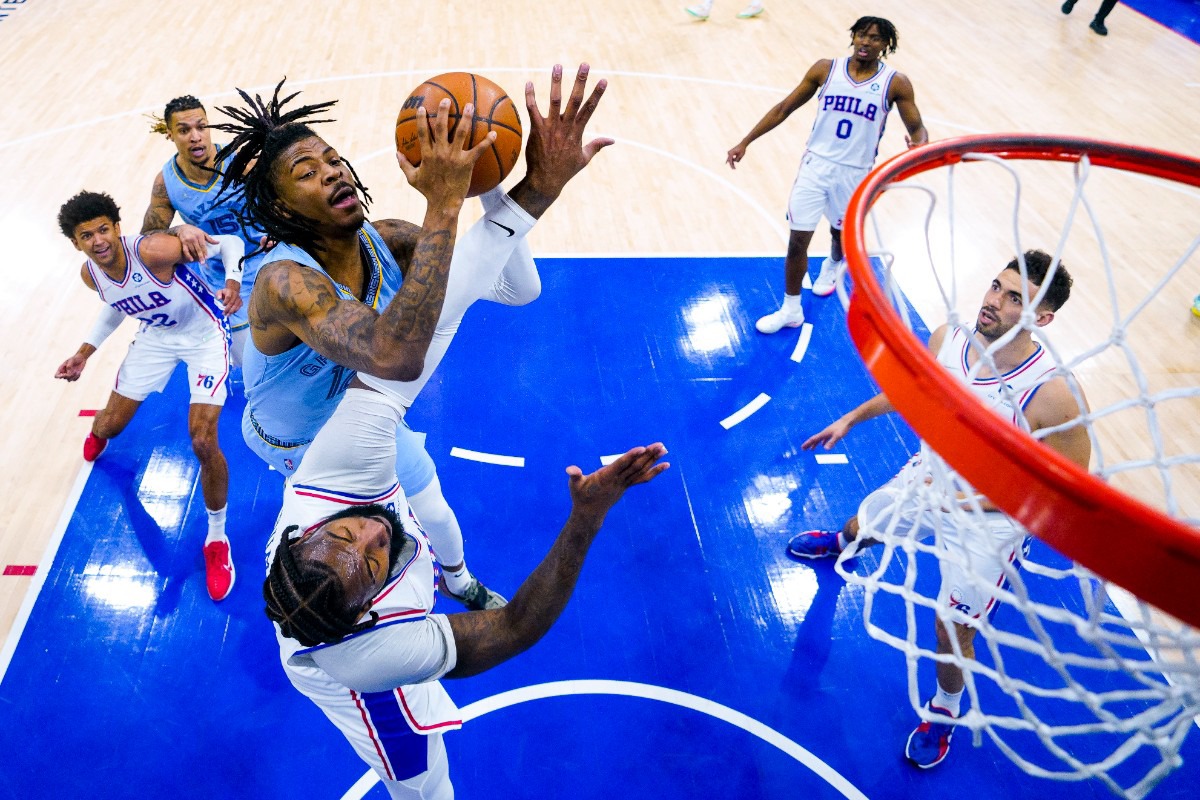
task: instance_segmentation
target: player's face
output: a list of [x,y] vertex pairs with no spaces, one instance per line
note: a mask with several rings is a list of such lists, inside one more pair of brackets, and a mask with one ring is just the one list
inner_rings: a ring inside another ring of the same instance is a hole
[[215,152],[212,144],[210,131],[205,111],[201,109],[191,109],[173,113],[168,123],[169,136],[177,148],[180,157],[197,166],[211,166],[210,161]]
[[341,577],[347,600],[354,608],[365,608],[386,583],[390,567],[392,536],[391,523],[383,516],[351,517],[334,520],[306,534],[299,544],[297,554],[307,559],[319,560],[331,567]]
[[106,215],[76,225],[72,239],[75,248],[86,255],[92,261],[102,268],[112,267],[121,256],[119,223],[112,220]]
[[336,230],[357,230],[363,223],[365,215],[349,166],[334,149],[318,137],[312,136],[301,140],[287,148],[275,161],[274,178],[276,190],[286,209]]
[[877,24],[872,23],[864,30],[855,32],[852,37],[852,48],[855,59],[861,62],[872,62],[878,59],[886,45],[886,41],[879,29]]
[[[990,341],[994,341],[1002,336],[1019,323],[1021,314],[1024,307],[1022,296],[1022,280],[1020,274],[1014,270],[1005,269],[995,278],[986,294],[978,316],[976,328],[980,334]],[[1027,285],[1027,291],[1030,298],[1034,296],[1040,287],[1030,281]]]

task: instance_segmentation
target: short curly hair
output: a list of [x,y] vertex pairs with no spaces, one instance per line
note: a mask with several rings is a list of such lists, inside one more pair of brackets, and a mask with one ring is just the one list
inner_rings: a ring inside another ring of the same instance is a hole
[[119,208],[111,196],[101,192],[82,191],[62,204],[58,213],[58,224],[64,236],[73,241],[76,227],[81,224],[100,217],[106,216],[115,223],[120,223],[120,213]]

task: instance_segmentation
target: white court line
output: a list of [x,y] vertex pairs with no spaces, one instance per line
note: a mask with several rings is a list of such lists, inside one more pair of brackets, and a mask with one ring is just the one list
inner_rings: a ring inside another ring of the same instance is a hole
[[791,360],[798,363],[801,362],[805,355],[811,339],[813,328],[812,323],[804,323],[801,327],[800,336],[796,347],[791,356]]
[[[742,713],[721,704],[683,692],[647,684],[612,680],[569,680],[536,685],[513,690],[480,700],[461,709],[463,723],[488,713],[533,700],[574,695],[615,695],[653,700],[693,710],[728,723],[755,736],[780,750],[802,764],[844,797],[854,800],[867,800],[866,795],[835,770],[805,748],[766,725]],[[360,800],[379,778],[373,770],[368,772],[343,796],[341,800]]]
[[764,406],[771,398],[767,395],[761,392],[757,397],[741,409],[720,422],[720,425],[727,430],[743,421]]
[[622,454],[613,455],[601,456],[600,459],[602,466],[606,466],[612,463],[618,459]]
[[28,619],[47,578],[69,523],[73,516],[79,500],[93,466],[92,462],[85,461],[80,470],[70,491],[53,533],[48,543],[3,647],[0,651],[0,684],[2,684],[13,655]]
[[827,454],[817,454],[815,457],[817,464],[848,464],[848,457],[844,454]]
[[453,447],[450,452],[451,456],[484,463],[504,466],[525,467],[525,459],[521,457],[499,455]]

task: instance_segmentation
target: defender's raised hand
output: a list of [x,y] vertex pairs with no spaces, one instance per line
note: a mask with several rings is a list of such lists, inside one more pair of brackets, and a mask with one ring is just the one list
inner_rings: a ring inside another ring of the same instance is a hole
[[650,481],[669,467],[669,462],[657,463],[668,452],[662,442],[632,449],[602,468],[585,476],[577,465],[567,468],[574,514],[581,514],[600,521],[630,486]]
[[533,83],[527,82],[525,93],[531,128],[526,150],[526,178],[521,182],[542,197],[544,201],[531,207],[522,201],[522,205],[536,218],[557,197],[568,182],[585,167],[600,150],[614,143],[612,138],[598,137],[584,144],[584,131],[607,86],[607,80],[599,80],[588,97],[584,99],[590,67],[585,63],[580,65],[565,108],[562,107],[562,65],[555,65],[552,74],[548,113],[543,116],[538,108]]

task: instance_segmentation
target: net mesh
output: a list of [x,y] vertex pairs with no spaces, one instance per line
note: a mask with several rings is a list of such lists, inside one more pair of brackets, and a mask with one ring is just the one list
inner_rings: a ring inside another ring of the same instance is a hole
[[[878,282],[898,318],[911,330],[914,313],[969,340],[974,363],[968,376],[999,374],[992,355],[1025,329],[1044,347],[1081,411],[1074,419],[1034,432],[1033,440],[1083,425],[1092,444],[1091,471],[1109,486],[1190,526],[1200,525],[1200,382],[1196,356],[1200,331],[1187,309],[1200,284],[1200,239],[1179,222],[1196,219],[1200,196],[1194,189],[1129,171],[1096,167],[1085,151],[1070,151],[1048,161],[1003,158],[981,149],[856,201],[868,207],[863,238]],[[1123,797],[1143,797],[1180,762],[1178,752],[1200,714],[1200,633],[1027,535],[1028,531],[1052,541],[1062,533],[1055,513],[1023,515],[1030,529],[988,508],[985,496],[1025,477],[990,473],[985,460],[936,453],[926,444],[885,491],[872,494],[859,509],[860,537],[839,557],[837,571],[865,589],[864,614],[869,634],[904,652],[910,704],[922,718],[945,722],[925,709],[937,664],[954,664],[964,673],[966,710],[954,723],[973,732],[976,745],[986,737],[1029,774],[1063,780],[1097,779]],[[983,291],[1010,258],[1036,245],[1053,254],[1052,272],[1065,262],[1076,280],[1071,298],[1051,326],[1037,327],[1034,312],[1051,280],[1023,288],[1024,311],[1019,325],[986,348],[972,333]],[[973,627],[977,633],[968,645],[949,635],[935,646],[935,620]],[[972,594],[993,610],[976,619],[966,616],[956,598]],[[1048,449],[1027,437],[1021,448],[1028,460],[1044,460]],[[1169,564],[1150,563],[1151,580],[1170,581]],[[1131,535],[1122,558],[1139,560],[1139,541]],[[1019,409],[1016,390],[1002,381],[999,391]],[[848,304],[847,281],[843,275],[838,294]],[[914,425],[919,435],[930,435],[927,421]]]

